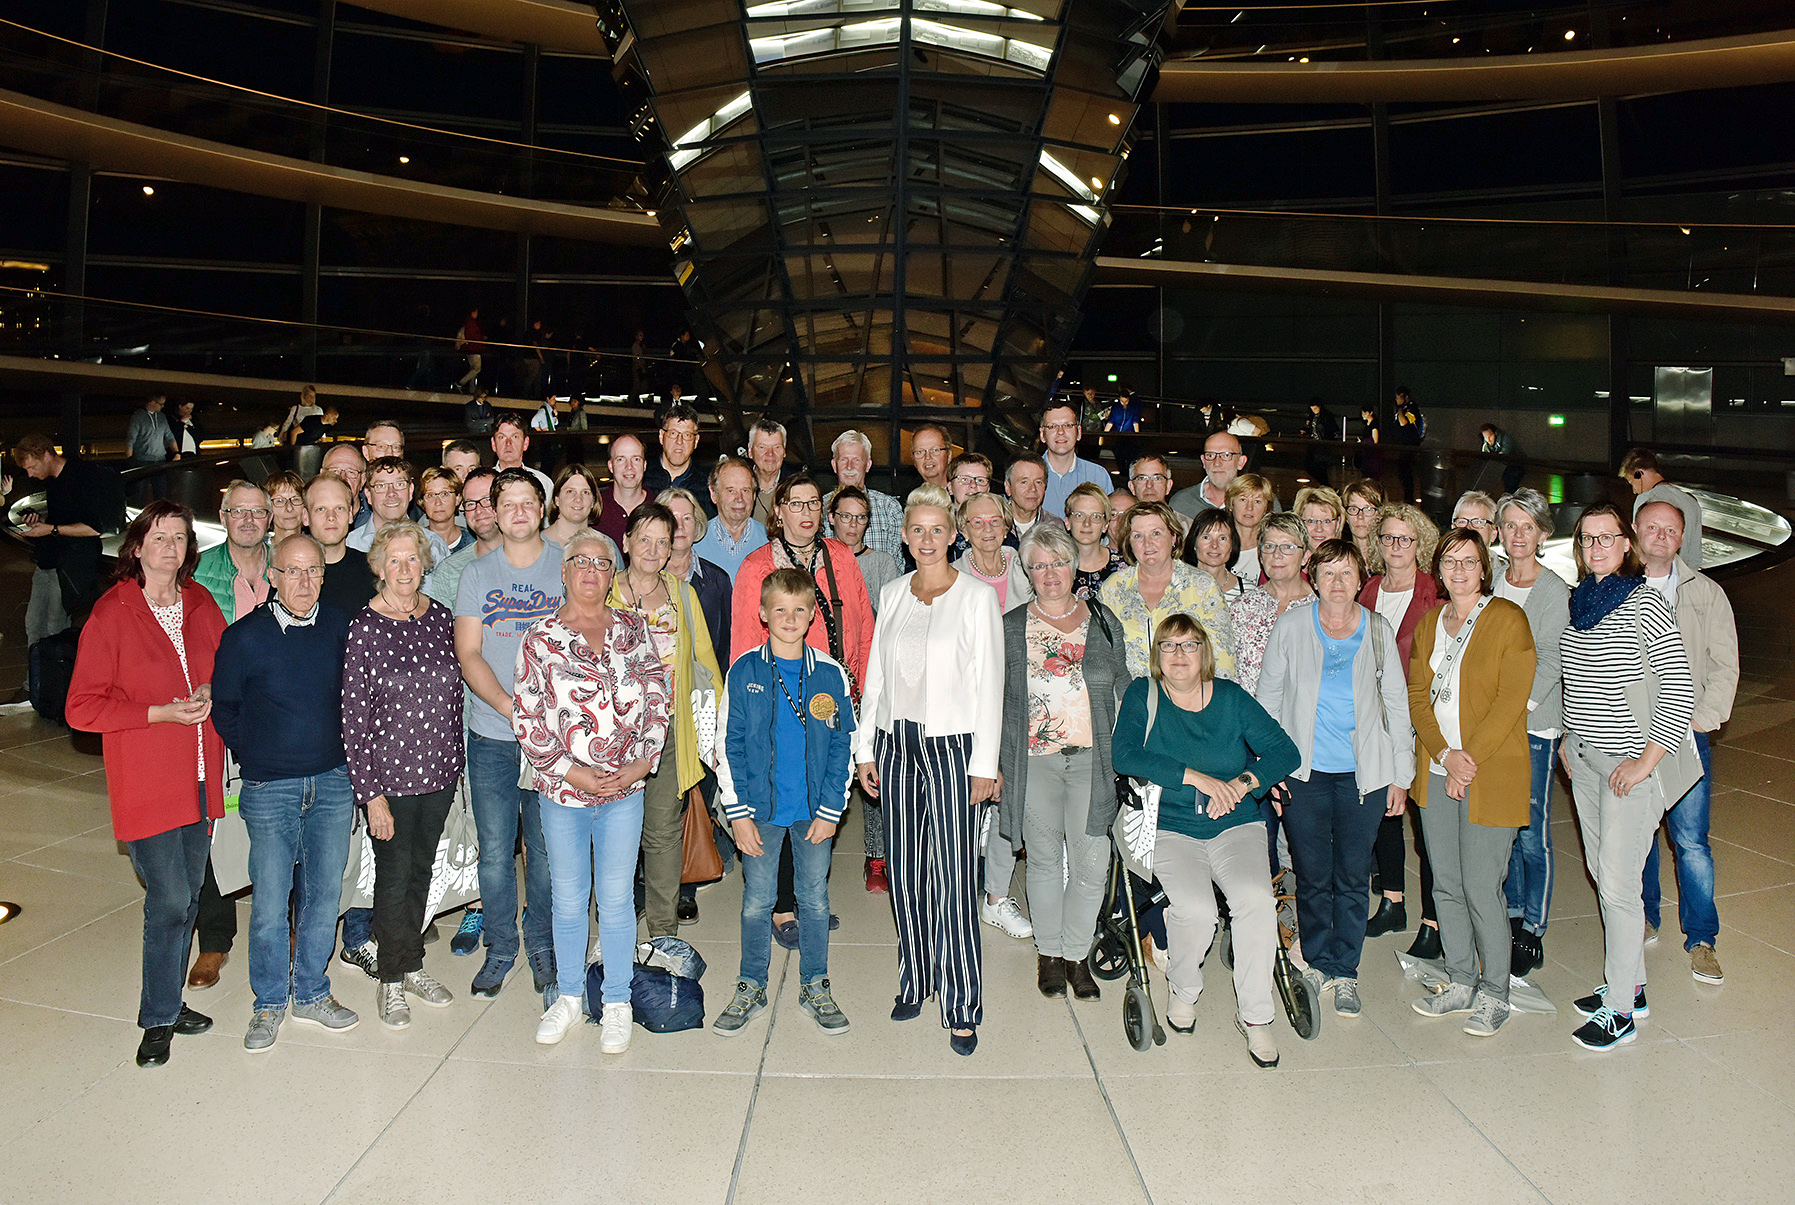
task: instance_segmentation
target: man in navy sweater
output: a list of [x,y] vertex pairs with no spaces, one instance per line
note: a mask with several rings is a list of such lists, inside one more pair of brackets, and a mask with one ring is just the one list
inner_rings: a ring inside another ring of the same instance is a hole
[[[360,1018],[333,997],[326,970],[335,939],[342,879],[348,855],[354,807],[341,734],[341,682],[349,617],[336,607],[320,604],[324,551],[312,537],[298,533],[282,540],[272,555],[276,595],[227,628],[220,643],[213,676],[213,723],[241,766],[243,780],[239,808],[250,838],[249,867],[254,889],[249,934],[249,974],[255,1002],[244,1045],[251,1053],[270,1049],[291,1003],[293,1019],[338,1032],[354,1027]],[[289,896],[297,888],[297,929],[289,925]]]

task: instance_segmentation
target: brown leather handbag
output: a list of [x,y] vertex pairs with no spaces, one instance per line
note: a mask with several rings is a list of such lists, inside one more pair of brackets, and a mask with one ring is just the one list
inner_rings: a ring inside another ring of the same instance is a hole
[[722,860],[716,843],[711,816],[704,802],[700,787],[695,786],[689,792],[683,820],[683,852],[681,880],[682,884],[711,882],[723,876]]

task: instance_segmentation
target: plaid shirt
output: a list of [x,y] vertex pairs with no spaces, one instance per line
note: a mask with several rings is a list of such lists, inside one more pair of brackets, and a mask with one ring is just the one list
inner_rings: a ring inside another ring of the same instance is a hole
[[[902,541],[903,506],[894,496],[864,486],[869,499],[870,515],[865,537],[866,546],[884,552],[900,565],[905,562]],[[834,530],[831,522],[826,533],[833,538],[840,538]]]

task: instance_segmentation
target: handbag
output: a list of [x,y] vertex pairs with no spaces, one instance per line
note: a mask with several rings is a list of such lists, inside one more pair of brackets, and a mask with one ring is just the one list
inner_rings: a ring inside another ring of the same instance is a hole
[[[1160,784],[1118,773],[1116,777],[1116,791],[1119,806],[1113,832],[1131,867],[1142,879],[1151,879],[1153,855],[1158,831],[1157,819],[1162,793]],[[1147,724],[1142,739],[1144,745],[1156,721],[1159,687],[1150,683],[1147,699]]]
[[682,824],[682,840],[683,846],[681,884],[710,882],[722,878],[723,870],[721,858],[716,842],[709,811],[705,805],[700,787],[694,786],[689,792]]
[[[695,655],[691,658],[692,684],[690,699],[696,732],[697,749],[700,760],[708,766],[716,765],[717,683],[710,669],[699,662]],[[690,587],[684,583],[674,581],[673,586],[678,589],[682,623],[686,625],[689,642],[696,631],[687,602]]]

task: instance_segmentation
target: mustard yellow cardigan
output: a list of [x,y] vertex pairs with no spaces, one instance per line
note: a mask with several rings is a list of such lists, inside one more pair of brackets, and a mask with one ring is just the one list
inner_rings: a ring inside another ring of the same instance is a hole
[[[705,771],[698,752],[695,716],[691,697],[694,681],[694,665],[701,665],[710,672],[714,686],[720,694],[723,685],[702,607],[695,593],[689,585],[663,569],[660,575],[679,616],[676,634],[671,742],[675,756],[679,789],[682,793],[701,782]],[[624,575],[621,571],[614,578],[606,606],[634,610],[619,591]]]
[[[1531,761],[1526,728],[1527,706],[1535,669],[1535,648],[1524,610],[1505,600],[1492,598],[1482,613],[1465,650],[1459,688],[1459,710],[1462,747],[1479,767],[1467,794],[1468,820],[1478,825],[1523,828],[1530,820]],[[1432,763],[1448,749],[1429,698],[1433,672],[1430,665],[1443,602],[1428,611],[1415,628],[1408,677],[1411,716],[1417,737],[1417,773],[1410,793],[1417,805],[1425,807]]]

